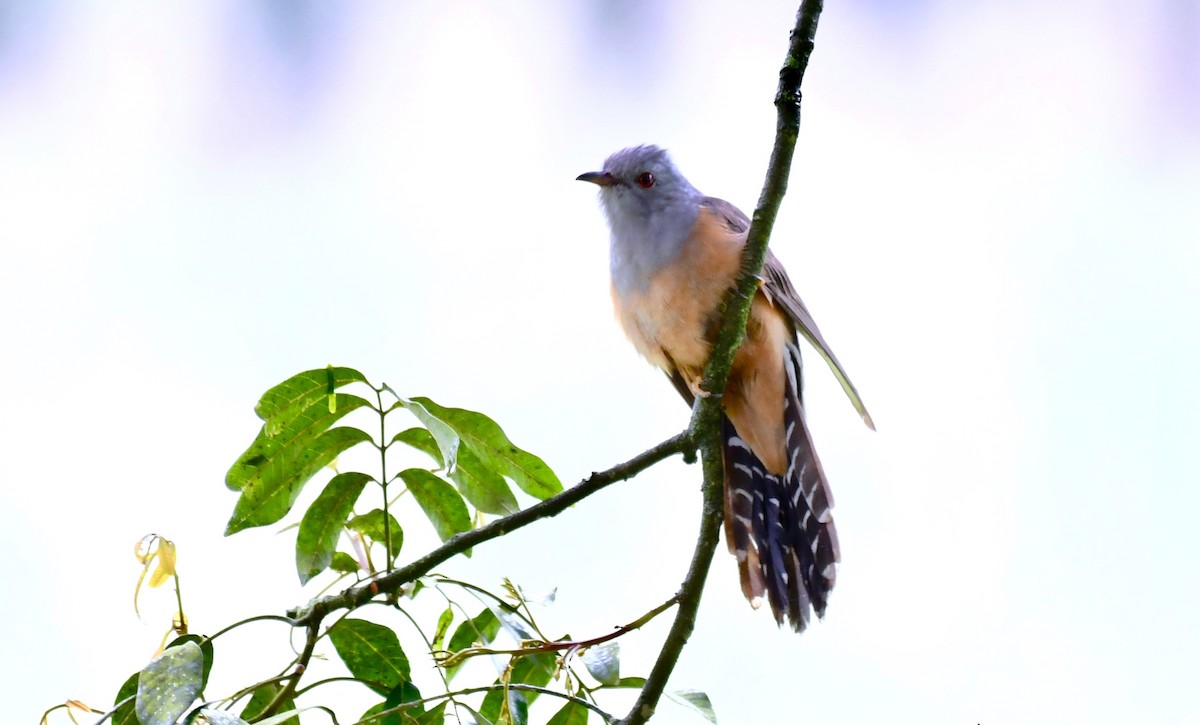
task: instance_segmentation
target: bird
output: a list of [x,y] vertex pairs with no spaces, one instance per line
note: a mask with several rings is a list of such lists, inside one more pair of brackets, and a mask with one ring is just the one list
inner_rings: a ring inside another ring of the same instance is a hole
[[[802,394],[802,364],[797,335],[803,336],[825,360],[866,425],[874,431],[874,423],[853,383],[825,340],[778,259],[768,250],[746,328],[746,339],[735,355],[725,390],[721,393],[725,539],[736,560],[742,592],[755,609],[767,600],[777,624],[801,633],[810,624],[812,610],[823,619],[840,558],[838,538],[831,513],[833,498],[807,426]],[[688,405],[707,393],[701,389],[704,371],[720,322],[723,300],[738,278],[750,219],[732,203],[702,194],[681,174],[664,148],[644,145],[619,150],[608,157],[601,170],[582,173],[576,179],[598,185],[600,203],[610,229],[611,293],[617,320],[638,353],[662,370]]]

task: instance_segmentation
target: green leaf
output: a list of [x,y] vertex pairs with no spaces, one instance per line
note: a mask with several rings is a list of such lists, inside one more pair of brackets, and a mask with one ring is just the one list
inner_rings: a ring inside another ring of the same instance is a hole
[[367,383],[366,378],[358,371],[350,368],[329,366],[325,368],[312,370],[298,374],[275,386],[263,394],[255,409],[260,419],[267,421],[291,418],[314,403],[325,400],[337,388],[350,383],[359,382]]
[[449,475],[465,499],[477,509],[486,513],[505,515],[516,512],[520,508],[517,501],[504,477],[483,464],[470,448],[460,448],[458,455],[458,465]]
[[329,567],[346,520],[367,483],[373,480],[370,476],[359,472],[345,472],[337,475],[327,483],[317,498],[309,507],[300,522],[296,546],[296,562],[298,575],[303,585]]
[[[553,653],[539,653],[530,655],[520,656],[513,669],[510,681],[516,683],[521,683],[544,687],[549,684],[557,668],[557,656]],[[539,694],[535,692],[527,692],[526,695],[531,703]]]
[[276,714],[271,717],[259,721],[254,725],[299,725],[298,715],[303,712],[315,708],[309,707],[297,709],[293,707],[292,709],[282,712]]
[[665,694],[672,700],[698,713],[709,722],[716,725],[717,719],[708,696],[702,691],[688,689],[688,690],[667,691]]
[[[423,415],[439,420],[456,433],[461,442],[475,454],[485,466],[514,480],[519,487],[527,493],[539,499],[545,499],[562,491],[561,483],[551,469],[538,457],[515,446],[495,422],[483,414],[462,409],[442,407],[427,398],[419,397],[402,402],[429,426],[428,422]],[[436,439],[439,433],[430,426]]]
[[[543,687],[550,682],[557,666],[557,657],[552,653],[539,653],[528,655],[514,656],[515,660],[512,669],[509,682],[526,684]],[[502,697],[502,690],[493,690],[488,692],[484,699],[481,711],[486,715],[493,713],[498,715]],[[539,692],[510,690],[510,696],[520,693],[522,704],[526,707],[537,699]],[[497,685],[503,681],[498,679]]]
[[268,475],[268,468],[264,467],[262,476],[251,479],[243,490],[225,532],[227,536],[243,529],[275,523],[290,511],[304,484],[318,471],[347,449],[357,444],[371,440],[370,435],[356,428],[338,427],[327,431],[311,442],[309,447],[294,452],[296,456],[294,464],[286,467],[271,467]]
[[472,529],[470,516],[460,494],[449,483],[425,469],[410,468],[399,473],[411,493],[433,525],[440,539],[445,542],[455,535]]
[[385,530],[385,516],[382,509],[375,509],[365,514],[354,518],[346,525],[351,529],[381,544],[385,542],[390,534],[391,556],[393,558],[400,552],[403,541],[403,531],[395,518],[389,514],[386,518],[389,528]]
[[387,709],[386,702],[379,702],[368,709],[360,716],[356,722],[377,723],[381,725],[385,721],[378,715],[382,712]]
[[[421,693],[414,684],[406,680],[402,682],[389,692],[384,704],[386,709],[394,708],[405,703],[414,702],[421,699]],[[405,708],[395,713],[385,716],[381,721],[383,725],[403,725],[407,723],[413,723],[418,716],[424,714],[424,708],[419,705],[415,705],[410,708]]]
[[395,633],[389,628],[362,619],[344,618],[332,626],[327,632],[337,652],[353,676],[371,683],[372,689],[384,696],[402,682],[411,679],[409,661],[402,649]]
[[509,694],[510,710],[513,725],[528,725],[528,712],[529,702],[532,700],[535,693],[527,693],[515,690],[510,690]]
[[445,712],[448,702],[443,700],[441,703],[414,719],[415,725],[443,725],[445,721]]
[[620,652],[619,642],[611,641],[587,649],[582,656],[583,663],[591,675],[601,684],[612,686],[619,682]]
[[[241,717],[248,721],[252,721],[260,715],[267,705],[271,703],[283,686],[275,681],[260,686],[255,689],[248,704],[241,713]],[[294,698],[290,698],[281,704],[281,710],[291,710],[295,709]],[[299,725],[299,720],[296,716],[287,720],[287,725]]]
[[226,485],[228,489],[241,491],[257,479],[287,478],[294,475],[295,470],[303,467],[306,462],[302,457],[305,451],[312,447],[312,442],[348,413],[370,404],[365,400],[353,395],[337,394],[336,399],[338,403],[335,411],[331,412],[326,402],[315,402],[292,418],[277,430],[271,430],[264,424],[252,444],[235,462],[226,475]]
[[254,725],[299,725],[298,715],[305,711],[318,708],[312,707],[294,708],[276,714],[271,717],[259,721]]
[[411,587],[405,587],[401,589],[404,596],[411,600],[415,599],[420,592],[428,585],[426,577],[419,577],[411,583]]
[[588,709],[575,701],[570,701],[561,709],[548,721],[547,725],[586,725],[588,718]]
[[140,673],[135,707],[138,720],[143,725],[173,725],[177,720],[197,698],[202,688],[204,659],[200,646],[193,641],[187,641],[177,647],[169,648],[147,665]]
[[201,648],[201,652],[203,656],[203,663],[201,687],[201,696],[207,684],[213,664],[213,660],[214,652],[211,640],[206,637],[193,634],[188,634],[177,637],[168,644],[165,649],[177,647],[186,642],[193,642]]
[[360,567],[357,561],[350,555],[344,552],[335,552],[331,561],[330,568],[334,571],[342,573],[355,573],[359,571]]
[[429,455],[441,468],[446,466],[440,449],[433,436],[428,429],[420,427],[414,427],[405,430],[395,435],[392,442],[400,442]]
[[456,652],[478,644],[485,645],[490,644],[496,637],[500,629],[500,623],[493,612],[488,609],[484,609],[474,618],[463,622],[455,631],[450,640],[448,651]]
[[646,677],[622,677],[612,686],[620,688],[641,688],[645,686],[646,682]]
[[[117,725],[139,725],[135,710],[135,703],[134,698],[117,707],[110,721]],[[134,673],[123,683],[114,700],[114,706],[128,698],[132,698],[136,696],[138,688],[139,673]]]
[[452,427],[431,412],[417,399],[410,400],[400,399],[399,404],[408,410],[424,424],[432,436],[440,452],[444,467],[452,472],[456,466],[460,440],[459,436]]
[[407,709],[379,718],[378,714],[395,706],[383,701],[373,706],[361,715],[358,722],[375,723],[382,725],[402,724],[407,725],[442,725],[445,721],[445,710],[448,702],[444,701],[428,711],[420,711],[419,714],[411,715]]
[[[508,703],[513,725],[527,725],[528,719],[528,701],[523,691],[509,689],[508,694]],[[504,693],[503,689],[496,689],[488,692],[480,708],[480,714],[492,722],[501,722],[500,714]]]
[[[451,637],[447,649],[451,652],[458,652],[477,644],[486,646],[494,640],[499,632],[501,625],[494,613],[489,609],[484,609],[476,617],[465,621],[458,626]],[[447,679],[453,678],[461,668],[461,664],[448,668]]]
[[492,720],[484,716],[479,712],[473,709],[469,706],[463,703],[459,703],[459,706],[468,713],[474,720],[476,725],[494,725]]
[[453,609],[448,605],[438,618],[434,636],[432,640],[432,650],[436,652],[442,650],[445,637],[453,621],[454,615]]

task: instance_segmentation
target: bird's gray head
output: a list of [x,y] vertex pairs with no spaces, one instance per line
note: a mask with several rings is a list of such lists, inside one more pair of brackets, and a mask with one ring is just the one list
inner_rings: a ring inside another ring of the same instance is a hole
[[653,273],[679,255],[695,223],[703,196],[682,176],[665,151],[655,146],[639,146],[615,152],[605,162],[602,171],[584,173],[577,178],[600,186],[600,199],[611,229],[610,264],[613,282],[619,293],[644,289]]

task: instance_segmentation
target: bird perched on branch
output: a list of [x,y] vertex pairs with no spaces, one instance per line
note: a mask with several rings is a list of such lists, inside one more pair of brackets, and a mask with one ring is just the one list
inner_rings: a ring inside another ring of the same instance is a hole
[[[823,356],[866,424],[875,429],[859,395],[822,336],[779,261],[769,251],[748,321],[745,341],[736,354],[721,400],[725,415],[723,433],[725,534],[730,551],[737,557],[743,593],[756,608],[765,596],[779,625],[787,621],[798,633],[808,625],[811,609],[822,617],[835,580],[840,548],[831,515],[833,500],[806,424],[802,398],[802,369],[797,332]],[[611,231],[610,266],[615,315],[638,352],[664,371],[689,405],[702,392],[700,387],[726,294],[736,282],[749,225],[748,216],[728,202],[701,194],[676,168],[664,150],[653,146],[638,146],[613,153],[600,171],[583,173],[578,179],[596,184]]]

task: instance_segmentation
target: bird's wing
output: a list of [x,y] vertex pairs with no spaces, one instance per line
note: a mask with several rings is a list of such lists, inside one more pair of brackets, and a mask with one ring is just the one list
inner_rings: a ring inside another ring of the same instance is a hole
[[743,234],[749,230],[750,220],[741,210],[731,203],[714,197],[705,197],[700,204],[710,210],[734,233]]
[[[768,249],[763,271],[762,288],[769,301],[783,309],[793,321],[801,334],[825,360],[855,408],[870,429],[875,430],[874,423],[859,394],[832,350],[821,335],[820,331],[791,282],[781,262]],[[702,203],[720,217],[731,231],[743,234],[749,230],[750,219],[732,203],[712,197],[706,197]]]
[[784,268],[777,258],[768,250],[763,270],[763,290],[771,302],[780,306],[793,320],[802,336],[810,343],[825,360],[862,419],[871,430],[875,429],[873,421],[858,392],[830,347],[825,341],[817,325],[790,281]]

